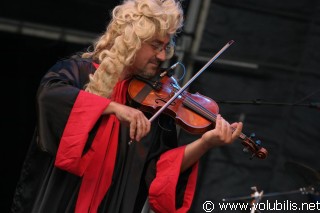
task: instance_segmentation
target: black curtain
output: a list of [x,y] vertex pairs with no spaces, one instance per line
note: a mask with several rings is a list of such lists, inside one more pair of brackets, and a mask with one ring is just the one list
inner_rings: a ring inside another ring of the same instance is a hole
[[[211,6],[202,40],[198,60],[194,60],[195,72],[199,70],[207,61],[200,61],[199,58],[211,57],[230,40],[236,41],[226,52],[221,55],[218,62],[213,64],[192,84],[190,91],[200,93],[213,99],[219,104],[220,114],[230,122],[243,120],[244,124],[243,132],[248,136],[255,132],[255,140],[261,140],[262,144],[269,152],[268,158],[262,160],[255,158],[250,161],[249,156],[242,151],[244,147],[240,140],[229,146],[220,148],[210,151],[201,161],[201,172],[198,183],[198,189],[193,207],[192,212],[203,212],[203,203],[210,200],[215,206],[215,213],[223,198],[232,198],[252,195],[251,187],[256,186],[259,191],[263,190],[266,197],[261,200],[261,208],[269,201],[273,206],[275,202],[289,202],[294,203],[313,202],[316,197],[300,193],[285,193],[309,186],[317,186],[320,182],[319,178],[320,164],[318,153],[320,149],[320,123],[320,63],[318,50],[320,46],[320,12],[320,1],[230,1],[216,0],[211,2]],[[190,134],[183,131],[180,138],[182,143],[186,143],[200,136]],[[248,203],[252,199],[242,199],[232,203]],[[269,192],[278,195],[268,197]],[[267,212],[267,207],[265,208],[263,212]],[[284,193],[280,195],[275,192]]]

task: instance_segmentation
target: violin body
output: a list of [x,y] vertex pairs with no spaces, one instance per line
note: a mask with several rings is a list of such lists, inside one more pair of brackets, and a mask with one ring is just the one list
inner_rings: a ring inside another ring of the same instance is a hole
[[[192,107],[187,107],[191,99],[193,104],[198,104],[210,111],[211,113],[218,114],[219,108],[216,102],[209,98],[198,93],[192,94],[185,91],[180,95],[162,112],[168,115],[175,119],[177,124],[190,133],[195,134],[201,134],[213,128],[214,128],[214,123],[201,115],[195,111]],[[134,79],[130,82],[128,90],[129,100],[140,104],[140,110],[152,113],[154,113],[166,103],[175,93],[178,88],[176,82],[171,77],[165,76],[160,79],[161,85],[161,89],[157,90],[151,90],[147,97],[141,102],[134,99],[144,87],[148,85],[138,79]]]

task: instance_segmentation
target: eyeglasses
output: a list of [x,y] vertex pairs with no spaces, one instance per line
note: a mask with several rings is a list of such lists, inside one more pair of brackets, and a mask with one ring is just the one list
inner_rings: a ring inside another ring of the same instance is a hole
[[157,54],[158,54],[164,50],[166,55],[166,58],[171,58],[173,56],[174,50],[174,44],[175,43],[171,42],[166,45],[165,45],[162,43],[156,41],[148,43]]

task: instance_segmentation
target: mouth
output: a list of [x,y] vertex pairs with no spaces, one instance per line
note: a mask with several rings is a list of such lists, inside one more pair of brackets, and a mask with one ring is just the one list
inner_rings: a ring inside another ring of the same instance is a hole
[[160,61],[159,61],[155,59],[156,60],[150,60],[149,63],[154,65],[155,66],[159,67],[160,65]]
[[154,66],[159,67],[160,64],[157,62],[150,62],[150,64],[152,64]]

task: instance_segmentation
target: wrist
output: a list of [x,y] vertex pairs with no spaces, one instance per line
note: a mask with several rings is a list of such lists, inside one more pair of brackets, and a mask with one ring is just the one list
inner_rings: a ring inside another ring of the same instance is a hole
[[107,106],[103,112],[103,114],[111,114],[115,113],[115,110],[117,106],[116,107],[117,103],[113,101],[111,101],[108,106]]
[[205,152],[206,152],[211,149],[211,147],[210,143],[206,140],[205,140],[202,138],[200,138],[199,142],[200,146],[204,153]]

